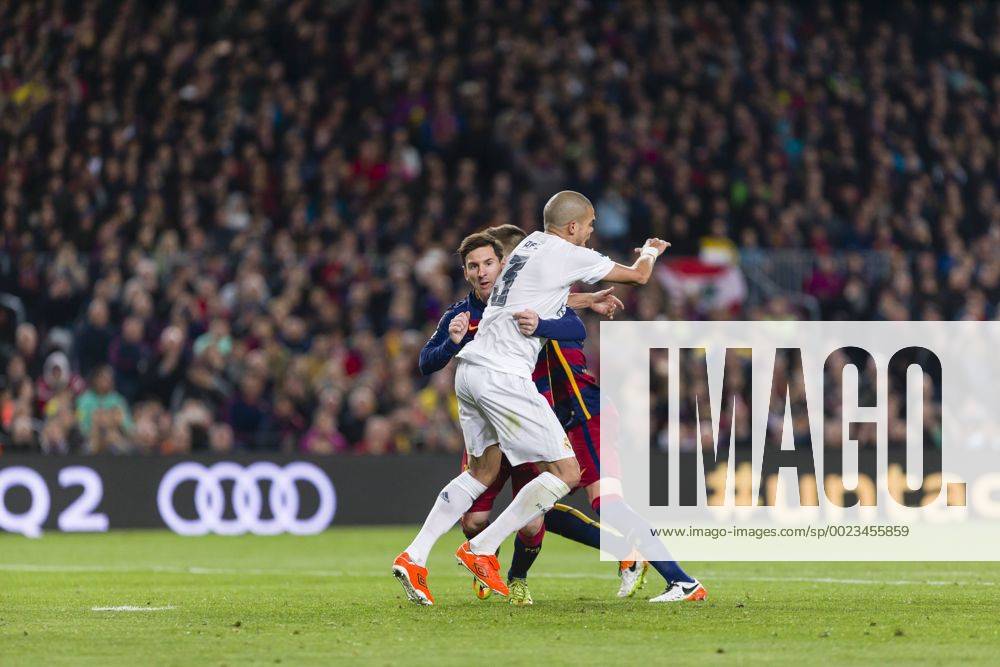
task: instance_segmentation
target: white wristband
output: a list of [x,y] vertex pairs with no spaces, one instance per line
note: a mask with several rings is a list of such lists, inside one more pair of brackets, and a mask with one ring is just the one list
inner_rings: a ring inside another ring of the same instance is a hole
[[655,259],[660,255],[659,251],[655,247],[651,246],[644,246],[641,251],[640,255],[647,255]]

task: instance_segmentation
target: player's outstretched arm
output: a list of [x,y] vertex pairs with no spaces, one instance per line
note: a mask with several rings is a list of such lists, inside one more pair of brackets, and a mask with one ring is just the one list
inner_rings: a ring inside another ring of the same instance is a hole
[[639,252],[639,256],[631,266],[626,266],[616,263],[612,269],[602,280],[609,282],[637,285],[645,285],[651,276],[656,260],[671,244],[656,238],[648,239],[642,248],[636,248],[636,252]]
[[419,369],[422,375],[427,376],[445,367],[461,348],[461,341],[468,329],[469,323],[469,313],[449,310],[442,318],[435,332],[422,349],[419,356]]

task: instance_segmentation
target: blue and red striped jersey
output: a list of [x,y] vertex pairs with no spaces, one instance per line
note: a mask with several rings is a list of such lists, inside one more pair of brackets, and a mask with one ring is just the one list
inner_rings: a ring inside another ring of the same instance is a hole
[[600,412],[600,391],[596,378],[588,371],[583,339],[572,341],[560,341],[549,340],[540,353],[533,373],[533,379],[539,391],[549,402],[562,425],[567,430],[589,419]]

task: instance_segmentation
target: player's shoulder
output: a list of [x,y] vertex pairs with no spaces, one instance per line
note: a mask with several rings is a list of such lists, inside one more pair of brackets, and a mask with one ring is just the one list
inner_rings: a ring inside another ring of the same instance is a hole
[[596,252],[591,249],[584,246],[578,246],[558,236],[550,234],[541,234],[542,238],[538,240],[540,244],[544,244],[546,251],[558,254],[572,253],[577,254],[590,254]]
[[443,316],[450,318],[463,311],[468,310],[469,306],[469,298],[467,297],[448,305]]
[[449,306],[448,310],[454,310],[459,311],[468,307],[470,303],[470,296],[467,296],[453,303]]
[[532,254],[539,249],[545,246],[550,238],[557,238],[553,236],[536,230],[524,238],[511,252],[511,256],[519,254]]
[[552,235],[536,230],[526,236],[519,245],[523,245],[529,247],[533,247],[545,243],[550,238],[559,238]]

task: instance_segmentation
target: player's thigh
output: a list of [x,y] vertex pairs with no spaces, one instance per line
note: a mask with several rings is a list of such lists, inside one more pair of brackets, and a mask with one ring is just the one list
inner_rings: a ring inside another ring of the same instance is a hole
[[572,427],[567,433],[569,439],[580,467],[580,480],[579,487],[587,487],[599,480],[602,475],[602,464],[601,455],[599,414],[589,419],[584,420]]
[[478,403],[495,428],[503,451],[514,466],[529,462],[554,461],[573,456],[572,448],[558,420],[545,399],[530,380],[512,375],[497,373],[488,389],[484,389]]
[[463,436],[467,453],[469,457],[469,465],[470,471],[476,464],[475,459],[482,458],[488,447],[498,444],[498,437],[496,431],[487,416],[473,400],[459,393],[458,405],[459,409],[459,421]]
[[610,405],[602,409],[601,414],[593,415],[589,422],[589,433],[599,457],[601,479],[621,479],[621,467],[619,451],[619,415],[614,406]]
[[502,465],[506,460],[503,456],[502,451],[496,442],[485,447],[480,455],[470,455],[468,459],[468,469],[473,472],[487,468],[495,471],[499,471]]

